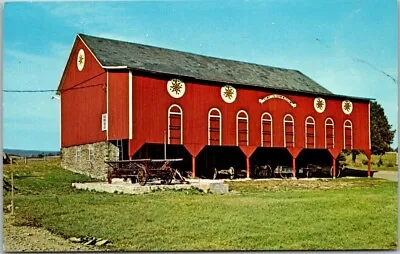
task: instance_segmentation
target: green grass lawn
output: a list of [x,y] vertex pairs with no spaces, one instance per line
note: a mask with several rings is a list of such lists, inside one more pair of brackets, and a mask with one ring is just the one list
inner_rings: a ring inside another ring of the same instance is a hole
[[[226,195],[205,194],[194,190],[157,192],[141,195],[103,194],[76,190],[70,187],[72,182],[91,180],[87,177],[63,170],[55,163],[39,162],[13,166],[16,186],[20,189],[15,196],[17,222],[42,226],[57,234],[67,237],[91,236],[111,240],[114,250],[142,251],[177,250],[323,250],[396,249],[398,244],[397,237],[397,183],[376,179],[343,179],[311,180],[257,181],[228,183],[232,192]],[[4,207],[11,203],[10,193],[4,193]],[[4,172],[8,177],[10,170],[10,166],[6,166]]]
[[[379,158],[380,156],[376,155],[372,155],[371,160],[371,164],[372,170],[381,171],[397,171],[398,169],[397,158],[397,154],[395,153],[387,153],[382,156],[382,160],[383,164],[380,166],[378,166]],[[346,156],[346,163],[348,163],[351,168],[359,169],[363,169],[367,170],[367,158],[365,154],[361,153],[361,154],[357,155],[355,163],[352,161],[352,157],[351,154]]]

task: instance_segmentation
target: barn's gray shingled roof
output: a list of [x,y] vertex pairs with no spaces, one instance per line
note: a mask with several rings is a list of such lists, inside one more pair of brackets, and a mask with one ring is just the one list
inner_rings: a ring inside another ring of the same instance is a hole
[[211,81],[259,87],[302,92],[317,94],[332,94],[331,92],[297,70],[292,70],[230,60],[223,59],[178,51],[134,43],[102,38],[82,34],[78,34],[83,40],[103,66],[125,66],[129,69],[168,74],[193,78],[198,80]]

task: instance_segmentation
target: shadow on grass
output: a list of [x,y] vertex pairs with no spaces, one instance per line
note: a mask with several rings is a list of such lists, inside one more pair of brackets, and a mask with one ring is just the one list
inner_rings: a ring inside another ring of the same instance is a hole
[[[345,176],[356,177],[368,177],[368,171],[359,169],[345,168],[341,173],[341,177],[347,177]],[[378,172],[379,171],[375,171],[371,170],[371,177],[373,177],[374,173]]]

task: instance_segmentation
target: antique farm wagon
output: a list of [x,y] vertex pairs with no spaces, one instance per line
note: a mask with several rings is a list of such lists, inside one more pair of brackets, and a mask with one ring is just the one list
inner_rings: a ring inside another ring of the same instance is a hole
[[369,105],[370,99],[337,95],[326,89],[299,71],[210,57],[150,46],[78,34],[75,40],[58,88],[61,99],[61,130],[62,164],[65,168],[86,173],[103,179],[107,174],[105,160],[183,158],[177,167],[191,172],[192,178],[200,175],[212,178],[215,168],[227,169],[231,167],[242,170],[244,177],[251,177],[253,168],[259,165],[265,165],[290,167],[295,175],[297,168],[312,163],[335,167],[335,159],[342,149],[359,149],[364,151],[370,161],[370,140]]

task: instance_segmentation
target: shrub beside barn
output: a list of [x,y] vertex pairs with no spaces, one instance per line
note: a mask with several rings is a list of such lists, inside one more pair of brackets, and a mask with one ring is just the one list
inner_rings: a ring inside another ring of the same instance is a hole
[[363,149],[370,161],[370,146],[369,99],[335,94],[320,85],[299,71],[210,57],[150,46],[78,34],[75,40],[58,88],[61,99],[61,129],[62,167],[101,178],[106,176],[106,160],[125,160],[135,158],[164,158],[164,143],[167,143],[166,158],[184,158],[177,166],[183,170],[190,170],[193,177],[202,175],[210,178],[214,167],[225,169],[232,167],[245,170],[245,177],[250,177],[255,166],[266,164],[274,166],[281,165],[292,167],[294,175],[297,168],[312,163],[334,166],[336,158],[343,149]]

